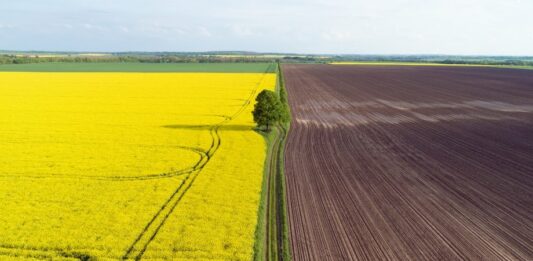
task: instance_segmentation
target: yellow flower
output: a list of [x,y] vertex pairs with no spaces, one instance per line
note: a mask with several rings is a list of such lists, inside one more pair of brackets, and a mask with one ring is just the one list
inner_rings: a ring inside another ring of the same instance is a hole
[[254,96],[263,89],[274,90],[276,75],[253,73],[11,73],[0,73],[0,236],[0,257],[35,257],[70,258],[83,255],[114,259],[125,257],[192,259],[251,259],[266,147],[263,137],[253,131],[252,113]]

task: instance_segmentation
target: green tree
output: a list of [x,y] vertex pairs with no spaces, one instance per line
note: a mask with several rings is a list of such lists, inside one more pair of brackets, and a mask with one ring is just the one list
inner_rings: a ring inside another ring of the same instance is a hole
[[256,103],[253,112],[252,111],[254,121],[257,123],[258,127],[265,126],[267,131],[269,131],[271,125],[278,123],[282,123],[288,121],[288,113],[286,108],[281,102],[279,96],[275,92],[267,90],[263,90],[256,98]]

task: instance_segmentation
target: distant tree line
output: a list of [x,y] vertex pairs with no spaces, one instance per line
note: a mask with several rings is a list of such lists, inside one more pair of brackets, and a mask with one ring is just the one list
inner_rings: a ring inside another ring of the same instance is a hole
[[440,61],[440,63],[447,64],[470,64],[491,65],[500,65],[521,66],[533,66],[533,61],[523,60],[517,59],[495,60],[479,60],[475,61],[463,60],[454,60],[448,59],[446,60]]
[[39,56],[39,54],[23,55],[17,55],[5,54],[0,56],[0,64],[19,64],[38,63],[61,62],[86,63],[102,62],[109,63],[120,62],[147,63],[242,63],[265,62],[274,62],[279,59],[268,58],[270,57],[234,56],[230,57],[218,56],[182,56],[170,55],[152,56],[118,55],[91,56],[67,55],[56,56],[50,57],[45,55]]
[[350,61],[373,62],[403,62],[426,63],[458,64],[469,64],[492,65],[501,65],[524,66],[533,66],[533,57],[529,56],[461,56],[439,55],[338,55],[336,56],[332,56],[329,61]]
[[349,61],[374,62],[405,62],[428,63],[457,64],[507,65],[518,66],[533,66],[533,57],[523,56],[461,56],[439,55],[308,55],[286,54],[276,54],[245,52],[215,52],[193,53],[169,52],[137,52],[105,53],[101,56],[85,55],[78,53],[56,53],[52,54],[43,52],[18,53],[5,51],[8,53],[0,54],[0,64],[16,64],[62,62],[87,63],[96,62],[103,62],[174,63],[244,63],[265,62],[302,63],[323,63]]

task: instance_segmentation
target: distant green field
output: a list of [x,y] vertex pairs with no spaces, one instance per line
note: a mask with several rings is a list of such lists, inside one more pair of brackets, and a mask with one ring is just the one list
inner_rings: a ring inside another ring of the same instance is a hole
[[36,63],[32,64],[8,64],[0,65],[0,71],[23,72],[247,72],[251,73],[274,72],[275,67],[270,63]]

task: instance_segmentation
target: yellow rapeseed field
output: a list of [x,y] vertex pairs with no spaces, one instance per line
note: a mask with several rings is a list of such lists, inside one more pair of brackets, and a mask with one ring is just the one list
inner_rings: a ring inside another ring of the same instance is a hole
[[264,138],[254,131],[251,113],[255,96],[263,89],[274,89],[276,74],[243,73],[54,73],[4,72],[0,77],[0,260],[29,259],[73,260],[94,257],[100,260],[134,259],[215,260],[251,260],[266,149]]

